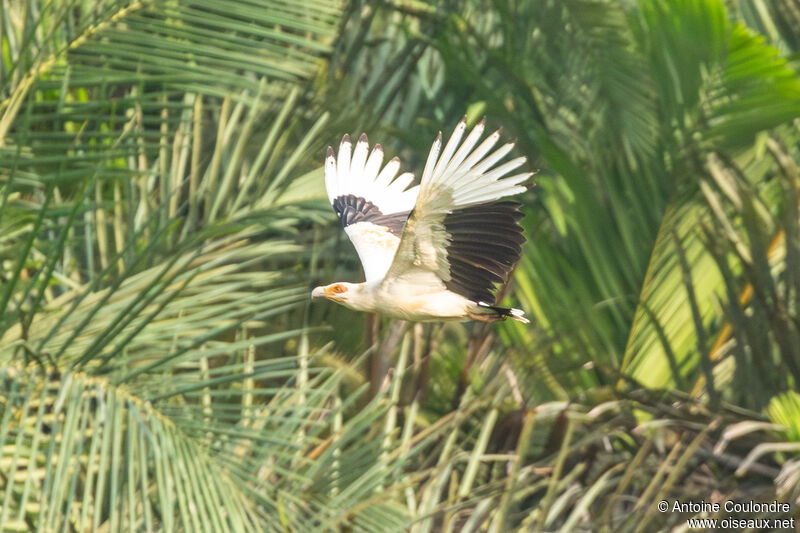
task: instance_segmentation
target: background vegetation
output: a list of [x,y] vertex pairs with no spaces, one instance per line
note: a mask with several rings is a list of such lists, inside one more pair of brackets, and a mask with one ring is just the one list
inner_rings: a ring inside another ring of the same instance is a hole
[[[797,501],[800,496],[800,228],[797,223],[800,194],[800,4],[795,0],[531,0],[371,1],[193,0],[0,0],[0,531],[506,531],[652,531],[684,526],[691,513],[658,513],[657,501]],[[325,146],[363,130],[417,172],[438,129],[449,130],[463,114],[502,128],[539,173],[525,200],[527,246],[504,299],[527,310],[533,324],[407,324],[308,301],[316,282],[359,279],[360,267],[325,198],[321,166]]]

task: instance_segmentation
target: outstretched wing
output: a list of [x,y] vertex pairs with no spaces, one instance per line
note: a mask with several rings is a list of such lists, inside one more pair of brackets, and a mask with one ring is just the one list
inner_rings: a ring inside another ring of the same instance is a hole
[[384,155],[380,145],[376,144],[368,155],[369,149],[367,136],[362,134],[354,150],[348,134],[343,136],[337,156],[328,146],[325,165],[325,180],[328,197],[348,236],[356,249],[362,264],[367,281],[382,279],[388,270],[400,242],[400,238],[407,219],[415,204],[419,186],[407,188],[413,180],[413,173],[404,173],[395,178],[400,167],[399,159],[395,157],[381,169]]
[[492,151],[500,136],[497,130],[478,145],[484,129],[482,120],[459,146],[467,125],[462,118],[441,154],[441,133],[433,144],[422,177],[416,205],[406,224],[397,253],[383,283],[427,291],[444,288],[475,302],[494,303],[493,283],[505,283],[514,265],[519,259],[524,238],[518,221],[522,216],[516,202],[497,202],[502,198],[521,193],[527,189],[522,185],[533,173],[521,173],[503,178],[524,163],[526,158],[520,157],[495,166],[513,148],[512,142]]

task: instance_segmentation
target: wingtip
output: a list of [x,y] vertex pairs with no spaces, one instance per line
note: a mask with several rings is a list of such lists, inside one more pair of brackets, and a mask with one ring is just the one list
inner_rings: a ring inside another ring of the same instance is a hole
[[[534,188],[538,186],[537,181],[533,180],[527,183],[526,182],[526,186],[529,190]],[[538,174],[539,170],[540,169],[535,169],[527,174],[526,181],[537,174]]]
[[359,138],[358,142],[361,143],[368,143],[368,138],[366,134],[367,133],[362,133]]
[[349,134],[345,133],[342,138],[340,144],[340,146],[342,146],[346,144],[351,144],[351,140]]
[[332,146],[328,146],[326,150],[326,159],[332,157],[334,157],[334,148],[333,150]]

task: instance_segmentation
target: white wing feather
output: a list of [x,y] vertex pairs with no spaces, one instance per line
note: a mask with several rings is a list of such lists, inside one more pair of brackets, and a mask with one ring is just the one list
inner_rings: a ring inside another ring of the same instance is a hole
[[[344,135],[336,156],[329,147],[325,163],[325,181],[328,198],[332,205],[337,198],[352,196],[372,203],[384,215],[407,213],[413,210],[420,186],[408,187],[415,177],[409,172],[397,176],[400,166],[400,160],[395,157],[380,169],[384,156],[382,148],[377,143],[370,153],[367,136],[363,134],[353,150],[349,136]],[[391,264],[400,241],[399,237],[393,233],[377,219],[374,224],[367,219],[346,226],[345,231],[356,249],[364,269],[366,281],[382,279]]]
[[415,206],[419,186],[408,188],[414,178],[413,173],[407,172],[397,176],[401,164],[397,157],[393,158],[381,169],[381,164],[384,157],[383,150],[379,144],[375,145],[367,158],[368,142],[366,135],[362,135],[354,151],[349,136],[344,135],[337,154],[335,156],[331,148],[327,154],[325,168],[325,181],[328,197],[331,204],[337,197],[349,195],[360,197],[375,204],[383,214],[390,214],[409,211]]
[[467,126],[463,118],[442,150],[441,133],[434,142],[425,165],[415,208],[405,227],[397,253],[384,281],[385,285],[399,284],[408,285],[410,291],[415,285],[426,291],[433,285],[443,286],[443,282],[450,280],[447,252],[448,236],[443,223],[447,214],[465,207],[493,202],[525,191],[526,187],[521,184],[533,174],[528,172],[505,176],[522,165],[527,160],[523,157],[515,158],[492,169],[513,148],[513,143],[508,143],[491,152],[500,137],[499,131],[494,132],[476,147],[484,129],[483,121],[476,126],[459,147],[460,142]]

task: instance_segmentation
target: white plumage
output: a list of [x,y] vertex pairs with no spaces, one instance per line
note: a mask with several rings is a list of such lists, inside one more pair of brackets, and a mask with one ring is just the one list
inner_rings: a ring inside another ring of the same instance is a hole
[[414,176],[412,172],[406,172],[397,176],[400,166],[400,160],[396,157],[392,159],[381,169],[384,153],[379,143],[375,145],[367,158],[368,142],[366,135],[362,135],[352,154],[352,161],[350,155],[352,146],[349,136],[345,134],[340,145],[338,158],[334,155],[333,150],[329,147],[325,165],[325,183],[329,200],[333,204],[335,198],[348,195],[354,195],[376,204],[380,203],[383,214],[389,214],[413,210],[417,196],[419,185],[406,189],[413,182]]
[[508,317],[527,323],[521,310],[495,307],[493,290],[496,283],[505,283],[519,257],[523,240],[518,204],[497,200],[526,191],[523,184],[533,173],[525,172],[505,177],[526,162],[523,156],[497,165],[513,148],[512,142],[492,151],[500,137],[498,130],[478,144],[485,128],[482,120],[461,143],[467,124],[463,118],[442,150],[441,133],[434,142],[422,174],[420,185],[409,187],[415,177],[409,172],[398,175],[401,163],[395,157],[382,168],[383,152],[378,144],[369,152],[367,137],[363,133],[354,150],[348,135],[343,136],[337,156],[329,146],[325,164],[325,179],[328,196],[362,262],[366,281],[360,284],[340,282],[314,289],[312,296],[328,298],[353,309],[379,313],[415,321],[460,319],[467,317],[487,321],[502,320]]

